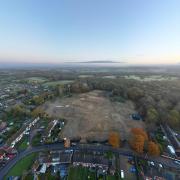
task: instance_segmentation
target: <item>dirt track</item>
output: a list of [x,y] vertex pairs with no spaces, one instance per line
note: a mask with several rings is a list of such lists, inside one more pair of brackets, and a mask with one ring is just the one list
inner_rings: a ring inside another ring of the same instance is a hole
[[133,127],[142,127],[144,126],[143,122],[139,122],[131,120],[129,116],[135,112],[133,103],[130,101],[126,101],[126,103],[111,102],[108,98],[104,96],[104,92],[100,91],[92,91],[92,92],[76,95],[70,98],[57,99],[53,102],[48,102],[45,104],[43,106],[47,113],[56,117],[61,117],[67,119],[67,123],[61,135],[63,137],[76,137],[80,136],[84,142],[87,138],[93,140],[106,140],[110,131],[118,131],[121,135],[121,139],[127,138],[129,130]]

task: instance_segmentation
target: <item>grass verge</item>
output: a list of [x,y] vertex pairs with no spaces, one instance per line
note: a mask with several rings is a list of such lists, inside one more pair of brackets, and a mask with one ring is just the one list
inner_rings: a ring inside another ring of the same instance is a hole
[[5,178],[6,179],[10,176],[21,176],[23,172],[28,170],[32,165],[34,161],[35,157],[36,159],[37,153],[33,153],[25,157],[18,162],[12,167],[8,173]]

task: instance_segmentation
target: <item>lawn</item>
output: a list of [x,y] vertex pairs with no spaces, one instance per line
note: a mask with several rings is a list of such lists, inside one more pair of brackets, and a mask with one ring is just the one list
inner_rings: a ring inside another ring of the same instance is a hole
[[30,169],[34,161],[34,159],[35,159],[37,155],[36,153],[33,153],[29,155],[22,159],[18,162],[16,163],[14,167],[10,170],[6,176],[6,178],[4,179],[6,179],[10,176],[21,176],[23,172],[29,169],[29,167]]
[[40,143],[42,135],[39,133],[37,133],[33,138],[31,144],[32,142],[32,146],[36,146],[40,145]]
[[79,167],[70,167],[68,175],[68,180],[70,180],[74,179],[75,176],[76,178],[76,180],[82,180],[86,179],[93,180],[97,179],[95,177],[95,173],[89,171],[88,168],[86,168],[78,166]]
[[106,175],[106,180],[116,180],[118,179],[114,176],[108,175],[107,177]]

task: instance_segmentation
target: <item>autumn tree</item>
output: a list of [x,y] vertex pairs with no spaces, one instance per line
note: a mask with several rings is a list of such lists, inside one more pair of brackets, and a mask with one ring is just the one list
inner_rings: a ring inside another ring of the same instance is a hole
[[148,144],[148,154],[152,155],[157,156],[160,154],[160,150],[158,144],[154,143],[153,141],[149,141]]
[[141,128],[132,128],[131,131],[130,145],[132,148],[134,150],[139,153],[143,153],[144,147],[145,142],[148,140],[148,136],[146,132]]
[[148,140],[148,136],[146,132],[141,128],[132,128],[131,131],[132,134],[136,135],[140,135],[145,139],[143,140]]
[[114,147],[119,147],[120,145],[120,137],[118,133],[116,132],[111,132],[109,135],[109,139],[108,140],[109,144],[113,146]]
[[139,134],[135,134],[137,135],[133,135],[131,140],[130,141],[130,145],[132,148],[134,150],[138,153],[143,153],[144,148],[144,144],[145,140],[143,136]]

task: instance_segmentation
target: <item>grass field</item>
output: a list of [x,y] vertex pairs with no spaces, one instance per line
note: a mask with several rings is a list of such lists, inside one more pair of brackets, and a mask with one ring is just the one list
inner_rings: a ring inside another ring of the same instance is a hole
[[32,83],[32,82],[43,83],[46,81],[47,81],[47,79],[43,77],[31,77],[26,79],[28,80],[28,81]]
[[80,166],[78,167],[70,167],[68,175],[68,180],[72,180],[72,179],[76,178],[76,180],[86,180],[84,179],[94,180],[96,179],[95,174],[95,173],[89,171],[88,168],[80,167]]
[[34,161],[34,159],[35,159],[37,155],[36,153],[33,153],[29,155],[19,161],[18,162],[8,173],[5,178],[6,179],[10,176],[21,176],[23,172],[24,171],[28,170],[32,165]]
[[106,175],[106,180],[116,180],[118,179],[114,176],[112,176],[108,175],[107,177]]
[[42,85],[45,86],[54,86],[66,84],[74,82],[70,80],[60,80],[62,81],[57,81],[47,82]]
[[141,77],[143,76],[130,75],[128,76],[124,76],[125,79],[132,79],[140,81],[146,81],[144,82],[148,81],[146,82],[151,81],[166,81],[169,80],[167,81],[177,80],[177,77],[165,76],[157,75],[147,76]]
[[86,78],[93,77],[93,75],[80,75],[77,77],[82,78]]

